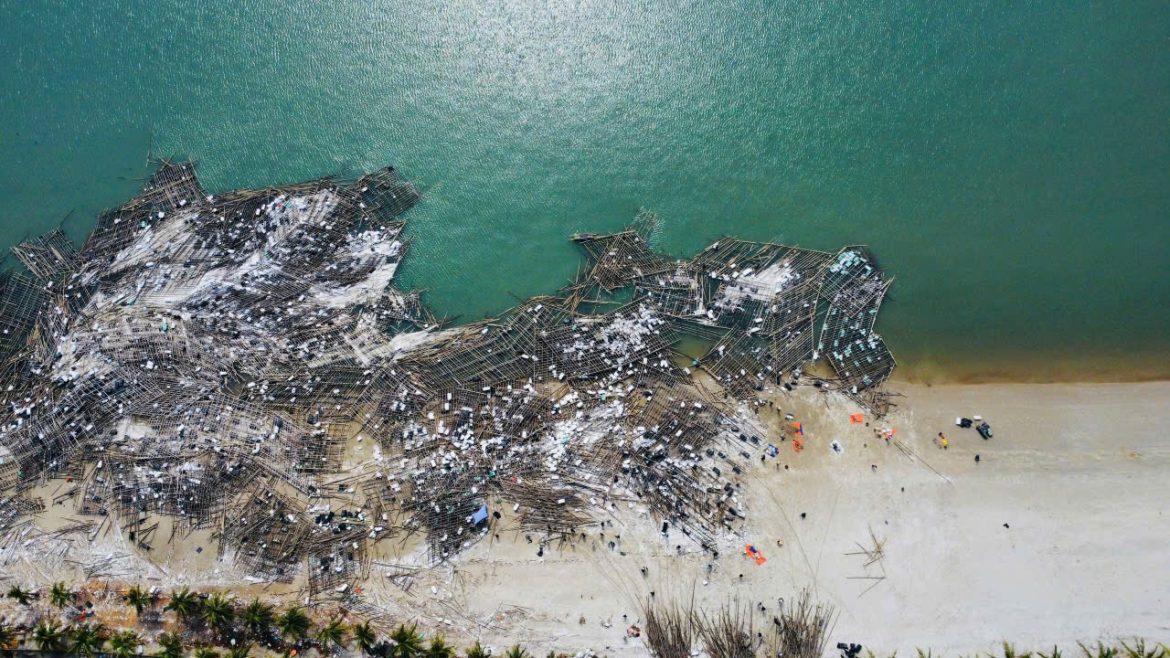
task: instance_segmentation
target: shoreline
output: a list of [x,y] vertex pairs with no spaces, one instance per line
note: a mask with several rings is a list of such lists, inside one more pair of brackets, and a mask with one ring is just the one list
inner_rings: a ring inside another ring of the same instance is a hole
[[[1116,354],[1079,354],[1075,357],[1048,354],[1039,359],[1036,355],[1019,356],[1010,354],[991,356],[947,357],[941,360],[931,356],[915,358],[905,347],[895,343],[891,350],[900,359],[888,381],[892,384],[931,386],[1015,384],[1129,384],[1170,381],[1170,355],[1158,351],[1142,352],[1119,359]],[[452,324],[451,328],[467,327],[497,317],[490,314],[481,319],[470,319]],[[0,265],[0,271],[27,271],[12,259],[5,265]],[[441,315],[443,308],[432,308],[435,313]],[[579,259],[580,264],[586,264],[586,259]]]
[[[645,599],[693,590],[696,605],[713,610],[730,598],[764,609],[807,589],[842,612],[834,638],[888,651],[912,643],[968,653],[1008,637],[1030,644],[1150,634],[1163,601],[1144,579],[1163,563],[1170,442],[1156,427],[1170,383],[953,384],[886,382],[896,361],[872,325],[891,282],[860,247],[829,253],[725,238],[683,262],[665,258],[647,245],[656,217],[641,212],[622,233],[574,235],[591,266],[557,296],[533,297],[489,321],[444,328],[416,292],[392,283],[407,252],[402,215],[422,197],[389,166],[348,182],[327,181],[206,196],[190,164],[164,162],[141,195],[104,218],[80,252],[59,231],[22,243],[16,254],[36,278],[10,276],[8,330],[26,344],[8,363],[37,376],[11,382],[0,483],[14,491],[0,562],[13,580],[39,584],[68,575],[242,591],[242,583],[268,583],[313,605],[336,603],[468,641],[507,645],[520,636],[539,649],[642,655],[641,643],[623,641],[625,621],[645,615]],[[956,418],[983,416],[994,426],[991,433],[955,428]],[[1058,606],[1069,622],[1028,618],[1045,606]],[[39,333],[45,309],[60,315],[57,331]],[[769,561],[744,560],[745,543],[765,549]],[[911,356],[910,379],[931,363]],[[879,558],[857,560],[871,539]]]
[[891,385],[910,385],[927,387],[964,386],[1019,385],[1075,385],[1082,384],[1105,385],[1120,385],[1170,382],[1170,374],[1161,372],[1133,376],[1132,378],[1103,376],[1099,378],[1090,378],[1072,379],[1039,375],[1032,377],[1001,377],[997,375],[986,375],[978,373],[945,376],[923,375],[911,373],[895,374],[887,382]]
[[901,360],[890,379],[890,383],[928,386],[1004,384],[1129,384],[1170,381],[1170,360],[1152,354],[1136,358],[1127,363],[1118,363],[1116,358],[1103,355],[1099,359],[1109,361],[1105,363],[1091,357],[1064,361],[1054,366],[1051,361],[1033,361],[1004,358],[981,360],[977,362],[955,361],[944,366],[933,360],[916,361],[912,357]]

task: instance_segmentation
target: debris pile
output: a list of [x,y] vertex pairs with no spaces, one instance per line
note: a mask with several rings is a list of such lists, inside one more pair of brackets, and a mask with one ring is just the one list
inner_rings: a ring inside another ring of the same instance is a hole
[[[67,483],[54,504],[69,503],[100,532],[118,532],[140,551],[204,528],[214,532],[221,556],[255,577],[283,581],[306,575],[312,593],[342,592],[367,571],[374,542],[419,534],[429,560],[444,561],[479,540],[502,515],[512,529],[570,541],[621,507],[639,509],[711,552],[724,532],[734,533],[746,512],[737,500],[737,475],[766,443],[763,427],[739,402],[768,387],[795,383],[808,362],[823,354],[838,376],[837,388],[880,415],[889,403],[879,389],[895,363],[872,324],[889,283],[865,249],[851,246],[834,253],[723,238],[691,260],[671,260],[648,246],[657,219],[642,211],[629,229],[615,234],[574,236],[589,258],[589,267],[556,295],[533,298],[491,320],[447,328],[423,307],[419,293],[399,290],[392,281],[408,249],[401,218],[421,197],[392,167],[346,182],[328,179],[268,189],[207,194],[189,163],[162,162],[136,199],[101,216],[80,250],[58,231],[12,249],[31,274],[0,274],[0,362],[4,375],[0,486],[7,500],[0,515],[0,533],[10,527],[50,479]],[[690,364],[675,350],[682,339],[703,341],[710,351]]]

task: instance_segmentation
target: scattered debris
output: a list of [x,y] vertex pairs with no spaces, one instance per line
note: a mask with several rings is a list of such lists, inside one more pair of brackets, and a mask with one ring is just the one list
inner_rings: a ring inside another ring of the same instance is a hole
[[[721,239],[690,260],[676,261],[651,250],[647,241],[658,220],[644,211],[620,234],[574,236],[589,258],[588,268],[556,295],[532,298],[496,318],[449,328],[427,311],[419,294],[395,288],[394,277],[408,249],[401,217],[421,195],[390,166],[347,183],[328,179],[267,189],[207,194],[190,164],[162,161],[137,198],[100,216],[96,228],[79,250],[59,230],[12,249],[31,274],[0,274],[0,363],[6,384],[0,430],[0,532],[9,530],[36,504],[18,497],[38,483],[61,478],[70,488],[54,504],[70,502],[103,533],[116,526],[147,552],[162,519],[169,522],[171,539],[210,528],[220,554],[256,578],[285,581],[307,572],[310,594],[344,593],[369,571],[371,543],[422,532],[430,561],[441,562],[474,544],[504,520],[525,532],[569,541],[617,506],[636,503],[705,550],[715,551],[715,533],[737,531],[746,513],[735,494],[738,477],[765,445],[763,427],[745,402],[750,393],[783,384],[789,391],[808,362],[824,355],[840,379],[815,384],[844,393],[879,418],[891,406],[881,387],[896,363],[872,324],[890,284],[865,248],[847,247],[836,254],[774,244]],[[682,358],[673,348],[684,337],[712,346],[700,359]],[[687,361],[717,381],[719,391],[699,384]],[[621,288],[633,292],[615,309],[606,298]]]

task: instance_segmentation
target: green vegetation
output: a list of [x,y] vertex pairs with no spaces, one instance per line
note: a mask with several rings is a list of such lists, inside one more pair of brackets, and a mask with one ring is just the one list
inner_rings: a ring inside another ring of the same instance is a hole
[[417,633],[417,628],[415,624],[408,628],[404,625],[400,625],[396,630],[391,633],[390,638],[392,645],[390,652],[390,658],[415,658],[421,655],[423,651],[423,640],[421,635]]
[[347,627],[338,619],[334,619],[320,629],[317,634],[316,639],[322,652],[335,652],[339,649],[344,647],[348,632]]
[[[487,649],[478,641],[461,651],[437,634],[424,640],[416,625],[401,624],[382,638],[369,621],[347,624],[343,616],[336,616],[313,631],[313,621],[300,605],[281,610],[256,598],[243,605],[224,593],[199,594],[183,588],[172,593],[164,609],[173,612],[183,631],[156,635],[123,628],[111,633],[100,623],[80,623],[66,628],[45,616],[46,608],[33,606],[35,626],[15,625],[0,617],[0,652],[35,650],[90,657],[103,654],[118,658],[134,658],[142,654],[156,658],[283,658],[317,655],[360,655],[372,658],[490,658]],[[656,601],[646,603],[643,639],[655,658],[689,658],[697,649],[715,658],[770,658],[779,649],[786,658],[819,658],[833,653],[825,649],[834,611],[802,595],[782,613],[773,637],[754,643],[747,632],[750,616],[727,605],[710,614],[685,605]],[[1170,649],[1166,644],[1137,639],[1115,643],[1078,644],[1079,652],[1068,656],[1056,645],[1049,650],[1021,651],[1008,641],[997,651],[967,658],[1170,658]],[[50,589],[46,603],[59,610],[88,599],[59,581]],[[140,614],[155,603],[154,598],[135,585],[124,595],[125,602]],[[23,606],[32,605],[36,594],[13,585],[7,596]],[[502,658],[533,658],[524,647],[517,643],[498,655]],[[943,658],[928,650],[918,649],[915,658]],[[568,654],[549,653],[547,658],[568,658]],[[866,658],[879,658],[872,651],[866,651]]]
[[1132,646],[1123,641],[1121,643],[1123,652],[1127,658],[1170,658],[1170,649],[1164,643],[1147,648],[1145,641],[1138,638]]
[[128,630],[125,630],[114,633],[109,640],[110,651],[118,658],[129,658],[136,654],[138,648],[141,644],[141,640],[136,632]]
[[104,626],[97,624],[83,624],[72,629],[72,643],[70,648],[71,652],[81,656],[92,656],[101,651],[106,641]]
[[424,654],[425,658],[454,658],[456,653],[454,648],[446,644],[442,636],[437,635],[432,637],[431,642]]
[[161,650],[157,655],[161,658],[181,658],[184,653],[184,645],[182,637],[176,633],[165,633],[159,637],[158,643]]
[[292,638],[295,642],[300,642],[306,637],[311,626],[311,621],[301,608],[297,607],[293,607],[288,610],[277,618],[277,625],[283,638]]
[[377,643],[375,632],[367,620],[353,626],[352,630],[355,645],[358,651],[366,655],[370,655]]
[[217,592],[210,595],[202,604],[201,614],[204,621],[211,627],[222,633],[230,629],[235,619],[235,609],[231,600],[222,593]]
[[29,605],[32,599],[32,593],[22,588],[18,585],[14,585],[7,591],[7,597],[13,599],[23,605]]
[[262,602],[257,598],[250,602],[241,612],[240,616],[249,634],[255,639],[265,638],[269,635],[275,618],[273,606]]
[[518,644],[516,644],[505,653],[505,658],[531,658],[530,654],[526,651]]
[[488,654],[479,641],[477,640],[472,646],[467,649],[466,658],[488,658]]
[[[1066,656],[1059,647],[1053,646],[1050,651],[1039,650],[1033,651],[1019,651],[1011,642],[1004,642],[1000,653],[975,654],[969,658],[1170,658],[1170,646],[1162,643],[1148,644],[1144,639],[1137,639],[1132,642],[1120,641],[1118,646],[1109,645],[1099,642],[1094,645],[1078,644],[1080,651],[1079,656]],[[916,658],[943,658],[930,650],[916,649]],[[880,658],[871,651],[866,651],[867,658]],[[896,658],[896,653],[892,653],[885,658]]]
[[153,603],[151,596],[137,585],[135,585],[128,590],[125,599],[127,605],[134,608],[137,614],[141,615],[147,606]]
[[164,610],[173,611],[180,622],[188,622],[199,614],[201,601],[197,595],[191,592],[185,587],[171,593],[170,600],[164,608]]
[[35,627],[32,634],[32,640],[40,651],[59,651],[64,649],[66,636],[60,625],[55,622],[42,622]]
[[64,582],[57,582],[51,587],[49,599],[52,605],[60,610],[73,603],[74,598],[73,594]]
[[18,631],[2,619],[0,619],[0,651],[12,650],[18,644],[19,638]]

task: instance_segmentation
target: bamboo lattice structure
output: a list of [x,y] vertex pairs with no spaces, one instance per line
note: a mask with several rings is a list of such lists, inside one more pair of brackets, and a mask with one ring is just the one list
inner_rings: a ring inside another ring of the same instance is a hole
[[[514,529],[568,542],[619,505],[636,501],[705,550],[715,552],[720,533],[736,533],[746,514],[736,497],[737,476],[766,442],[764,430],[738,403],[758,391],[793,380],[810,360],[824,356],[837,373],[841,390],[881,413],[887,403],[879,390],[895,363],[872,324],[890,284],[865,249],[851,246],[835,253],[722,238],[690,260],[674,260],[650,248],[657,218],[643,211],[624,232],[575,236],[589,262],[577,279],[554,295],[530,299],[494,319],[445,329],[424,306],[418,293],[397,289],[394,277],[407,252],[403,216],[421,196],[390,167],[348,182],[326,179],[267,189],[207,194],[190,164],[161,161],[138,197],[101,215],[85,244],[76,250],[59,230],[12,249],[31,274],[0,274],[0,363],[7,386],[0,436],[0,488],[11,494],[0,507],[0,532],[7,532],[38,506],[20,493],[55,477],[70,482],[53,502],[69,502],[93,531],[117,527],[140,551],[200,529],[212,530],[224,558],[256,577],[284,582],[303,575],[313,595],[343,592],[370,569],[371,546],[382,539],[420,536],[431,561],[446,560],[485,537],[502,508],[512,507]],[[704,342],[709,349],[688,368],[676,349],[682,339]],[[693,367],[707,371],[719,390],[698,385]],[[355,461],[353,447],[364,440],[374,453]],[[609,303],[617,290],[629,293],[623,304]]]

